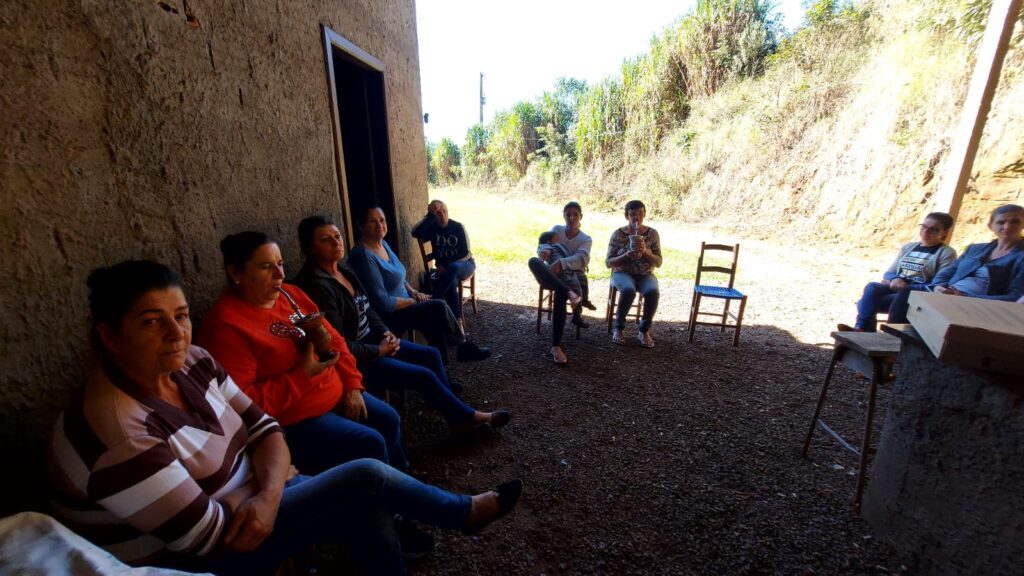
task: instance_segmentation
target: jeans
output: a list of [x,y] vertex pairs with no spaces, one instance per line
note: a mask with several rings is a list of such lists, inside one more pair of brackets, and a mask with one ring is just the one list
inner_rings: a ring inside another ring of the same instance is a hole
[[462,318],[462,302],[458,291],[459,282],[468,278],[475,272],[475,263],[473,259],[469,259],[448,264],[433,282],[432,286],[433,290],[432,297],[439,299],[443,299],[448,305],[457,318]]
[[343,463],[362,458],[373,458],[403,470],[408,464],[400,442],[400,417],[394,409],[365,391],[362,396],[368,412],[367,420],[362,423],[350,420],[334,411],[284,427],[286,440],[295,466],[304,473],[318,473]]
[[924,291],[928,290],[927,285],[922,283],[908,285],[900,290],[895,296],[890,307],[888,321],[891,323],[908,323],[909,299],[911,291]]
[[421,482],[377,460],[360,459],[337,466],[315,476],[298,476],[286,484],[272,534],[256,549],[246,554],[219,550],[206,557],[172,558],[168,565],[193,571],[244,575],[273,573],[281,562],[316,543],[348,543],[362,574],[400,575],[405,573],[400,547],[393,523],[394,514],[442,528],[457,528],[462,526],[471,509],[471,497],[452,493]]
[[871,282],[866,285],[861,298],[857,304],[857,316],[855,327],[870,332],[877,331],[876,315],[881,312],[888,311],[891,305],[897,296],[889,287],[877,282]]
[[552,346],[560,346],[566,321],[566,303],[570,289],[557,275],[553,273],[545,262],[539,258],[534,257],[529,260],[528,265],[536,280],[541,286],[554,292],[552,315]]
[[441,300],[426,300],[406,307],[396,311],[392,314],[381,313],[381,318],[394,333],[400,334],[409,330],[416,330],[422,333],[430,346],[435,348],[440,354],[443,363],[448,364],[448,356],[447,347],[465,341],[465,337],[453,313],[445,301]]
[[465,423],[472,419],[475,410],[467,405],[452,393],[448,377],[439,352],[434,348],[414,343],[403,339],[395,356],[381,357],[369,362],[361,362],[358,369],[364,374],[364,382],[371,386],[387,389],[410,389],[416,391],[428,405],[440,412],[450,426]]
[[643,309],[641,315],[640,332],[649,332],[657,308],[659,296],[658,279],[653,275],[633,275],[622,272],[612,272],[611,283],[619,293],[619,299],[615,314],[614,328],[621,331],[625,326],[625,321],[637,293],[643,294],[644,302]]

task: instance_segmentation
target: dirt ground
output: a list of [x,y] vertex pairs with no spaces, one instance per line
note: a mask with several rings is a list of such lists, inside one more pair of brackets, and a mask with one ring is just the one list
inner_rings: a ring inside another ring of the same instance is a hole
[[[851,254],[840,251],[747,241],[741,254],[738,288],[750,295],[741,344],[733,348],[731,334],[699,326],[694,343],[687,343],[686,323],[692,290],[691,281],[662,281],[662,300],[654,326],[655,350],[642,349],[635,340],[636,324],[627,325],[627,346],[612,345],[603,323],[608,281],[592,284],[592,298],[600,310],[587,313],[590,326],[578,340],[566,329],[567,367],[554,366],[548,354],[551,324],[545,318],[539,335],[535,332],[537,287],[525,266],[481,266],[478,272],[479,315],[468,317],[467,326],[475,340],[495,348],[492,360],[452,366],[452,374],[467,384],[463,399],[480,409],[507,407],[515,413],[511,425],[495,434],[469,442],[450,438],[441,419],[412,396],[401,406],[405,438],[415,475],[457,492],[476,493],[511,478],[523,478],[527,488],[517,510],[476,538],[434,529],[439,548],[430,556],[409,565],[412,574],[865,574],[906,572],[889,547],[873,537],[869,526],[851,511],[856,475],[855,458],[819,432],[815,436],[808,461],[800,458],[799,451],[827,365],[836,321],[852,322],[853,304],[865,282],[879,275],[891,253]],[[858,443],[863,424],[866,385],[841,369],[824,416],[834,428]],[[728,240],[708,231],[660,229],[664,241],[699,249],[701,239]],[[890,391],[880,393],[878,423],[883,422]]]

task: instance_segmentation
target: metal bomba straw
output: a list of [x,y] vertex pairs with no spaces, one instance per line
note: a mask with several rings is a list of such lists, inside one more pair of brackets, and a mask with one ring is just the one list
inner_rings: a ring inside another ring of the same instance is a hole
[[277,286],[276,289],[284,295],[289,302],[295,312],[288,317],[293,323],[298,321],[302,319],[305,315],[300,308],[296,302],[283,288],[283,286]]

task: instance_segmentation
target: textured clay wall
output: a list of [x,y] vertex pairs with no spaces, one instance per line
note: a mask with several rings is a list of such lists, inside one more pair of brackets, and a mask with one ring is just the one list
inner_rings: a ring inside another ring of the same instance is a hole
[[2,230],[0,292],[0,439],[4,446],[27,446],[45,435],[72,388],[80,383],[89,364],[86,276],[92,268],[130,258],[151,258],[169,264],[184,276],[191,304],[200,317],[224,284],[217,244],[224,235],[245,229],[261,229],[278,237],[292,272],[299,261],[294,231],[299,218],[319,210],[340,216],[321,22],[384,62],[396,203],[404,227],[421,213],[427,200],[414,0],[236,0],[172,0],[144,2],[6,0],[0,4],[0,187]]

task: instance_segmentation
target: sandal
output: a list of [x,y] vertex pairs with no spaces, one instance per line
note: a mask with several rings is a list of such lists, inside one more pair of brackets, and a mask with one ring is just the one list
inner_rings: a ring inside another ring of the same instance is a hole
[[568,359],[564,351],[559,347],[553,346],[550,352],[554,363],[558,365],[564,365],[568,363]]
[[655,347],[654,341],[649,332],[640,332],[638,335],[638,339],[642,347],[650,349]]
[[583,302],[583,298],[579,295],[570,290],[568,300],[572,308],[575,309],[579,308]]

